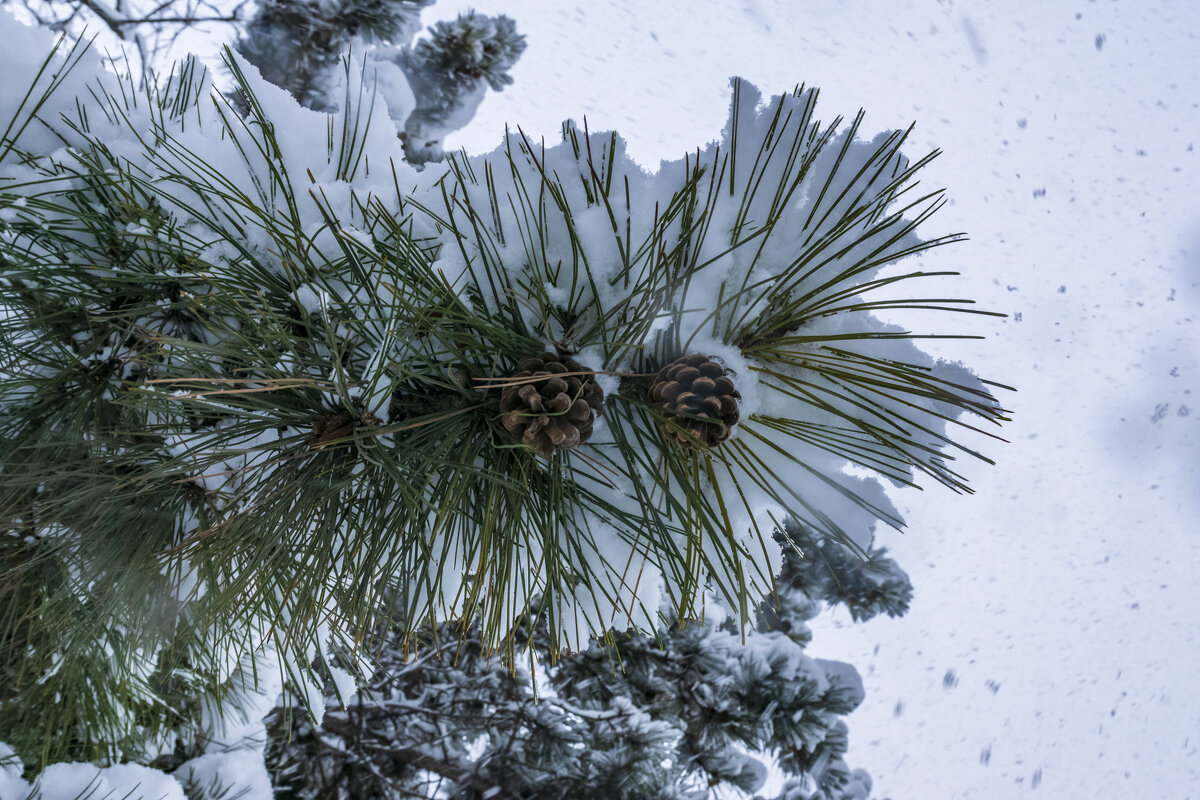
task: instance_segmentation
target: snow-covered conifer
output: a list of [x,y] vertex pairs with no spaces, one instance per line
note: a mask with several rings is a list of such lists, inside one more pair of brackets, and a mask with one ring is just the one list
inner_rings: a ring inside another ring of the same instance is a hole
[[443,158],[442,142],[446,134],[463,127],[473,118],[489,87],[498,92],[513,82],[509,72],[525,48],[524,37],[517,33],[514,21],[505,16],[490,17],[471,11],[430,27],[429,36],[412,42],[420,29],[420,12],[435,0],[270,0],[260,5],[237,47],[270,83],[287,89],[303,106],[319,110],[334,110],[346,102],[341,88],[346,80],[342,60],[357,47],[365,59],[362,67],[376,84],[396,84],[394,72],[401,71],[414,100],[390,107],[411,163],[422,164]]
[[[392,634],[394,618],[473,632],[480,655],[515,662],[527,644],[550,660],[572,651],[550,680],[571,711],[556,731],[594,754],[589,780],[638,770],[644,755],[669,746],[684,754],[680,781],[698,769],[731,785],[752,786],[758,769],[736,752],[738,741],[789,749],[782,763],[822,787],[853,783],[839,761],[845,733],[836,718],[859,701],[852,670],[806,657],[802,623],[817,595],[781,592],[773,612],[759,609],[778,569],[776,535],[792,550],[827,556],[828,575],[794,567],[790,578],[845,601],[858,616],[903,609],[907,582],[883,559],[856,577],[834,544],[868,555],[879,523],[901,525],[878,479],[909,485],[924,477],[961,489],[953,452],[974,455],[948,429],[1004,420],[990,382],[920,351],[911,332],[877,317],[910,308],[971,312],[969,302],[896,292],[937,276],[895,263],[959,237],[917,237],[943,197],[914,191],[923,160],[903,156],[904,130],[859,138],[861,120],[818,122],[815,90],[800,88],[769,100],[735,79],[729,121],[717,140],[649,174],[630,159],[619,136],[567,123],[557,144],[510,134],[494,153],[414,166],[396,127],[421,103],[402,72],[381,92],[378,73],[345,65],[335,110],[307,109],[231,49],[224,56],[234,89],[222,94],[193,59],[155,85],[107,72],[81,47],[31,60],[23,48],[51,45],[0,19],[0,35],[23,44],[0,52],[0,437],[0,705],[0,739],[13,746],[30,774],[56,761],[154,762],[198,782],[219,756],[261,738],[261,719],[283,681],[319,725],[326,702],[314,666],[340,653],[339,686]],[[474,19],[444,29],[419,59],[458,76],[433,93],[445,107],[482,85],[501,85],[520,43],[509,25]],[[594,638],[615,631],[626,669],[614,672]],[[730,725],[690,734],[710,711]],[[792,703],[789,721],[766,720],[766,709]],[[691,694],[659,695],[666,678]],[[686,721],[677,741],[664,726]]]
[[376,41],[406,43],[420,30],[420,10],[433,4],[435,0],[267,0],[258,4],[256,13],[249,21],[237,46],[246,59],[257,67],[266,80],[289,91],[302,105],[320,110],[335,109],[341,100],[332,90],[339,60],[354,40],[366,43]]
[[468,11],[451,22],[440,22],[431,28],[430,38],[419,40],[413,48],[401,51],[398,60],[416,95],[417,105],[406,121],[404,134],[408,158],[416,164],[443,158],[442,142],[446,134],[462,127],[473,117],[488,88],[498,92],[513,81],[508,73],[525,48],[524,38],[517,33],[515,23],[506,16],[491,17]]
[[[784,547],[785,565],[780,580],[804,586],[807,593],[819,596],[832,605],[845,605],[855,621],[866,621],[883,612],[892,617],[902,616],[908,609],[913,589],[908,577],[891,558],[886,556],[886,548],[870,548],[860,553],[851,552],[834,540],[814,535],[792,519],[784,523],[784,532],[776,538],[789,543],[799,543],[797,548]],[[764,613],[772,613],[769,608],[764,608]]]
[[[718,788],[724,797],[746,797],[761,790],[768,757],[776,757],[788,781],[780,799],[853,800],[867,797],[871,779],[842,761],[848,741],[843,717],[862,702],[862,685],[852,665],[809,658],[807,621],[826,604],[848,603],[844,594],[832,592],[828,572],[812,569],[790,549],[784,552],[778,593],[763,601],[763,610],[789,609],[786,614],[765,614],[742,638],[731,626],[713,619],[665,625],[649,634],[613,631],[581,652],[555,656],[544,630],[521,630],[516,643],[522,649],[515,671],[502,652],[488,652],[477,626],[440,625],[435,632],[395,629],[386,637],[372,677],[351,696],[340,696],[329,679],[322,724],[308,722],[303,707],[286,705],[272,712],[268,756],[280,800],[342,796],[392,798],[439,795],[450,798],[593,797],[633,800],[644,798],[702,798]],[[823,548],[826,557],[855,558],[845,547],[829,541]],[[902,573],[892,572],[895,582],[907,586]]]

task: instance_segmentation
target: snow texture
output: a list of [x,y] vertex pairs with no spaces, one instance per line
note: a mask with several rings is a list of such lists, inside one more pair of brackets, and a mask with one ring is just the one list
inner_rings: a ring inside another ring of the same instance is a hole
[[[86,763],[59,763],[50,765],[30,784],[20,779],[20,763],[9,759],[0,771],[0,800],[110,800],[188,800],[180,783],[173,777],[155,769],[136,764],[123,764],[101,767]],[[11,749],[0,742],[0,760]],[[267,800],[274,795],[269,792],[256,796],[253,800]]]
[[271,800],[275,795],[260,750],[239,749],[225,752],[213,752],[184,763],[172,776],[187,785],[196,787],[195,794],[190,795],[189,800],[221,800],[228,797],[237,796],[246,800]]

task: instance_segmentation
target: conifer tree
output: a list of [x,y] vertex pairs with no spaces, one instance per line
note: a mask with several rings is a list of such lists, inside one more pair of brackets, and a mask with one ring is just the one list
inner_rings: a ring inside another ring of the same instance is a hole
[[[584,704],[568,718],[578,740],[629,759],[593,714],[628,714],[644,748],[676,748],[711,776],[749,786],[749,773],[728,756],[735,741],[770,741],[748,725],[729,740],[670,742],[669,722],[701,707],[653,708],[636,666],[662,663],[667,672],[752,628],[804,661],[784,626],[799,630],[811,597],[841,599],[861,616],[903,606],[907,585],[871,547],[877,523],[901,525],[878,481],[845,473],[848,464],[904,486],[926,478],[965,490],[953,453],[980,455],[947,431],[1004,420],[991,383],[919,351],[913,333],[876,317],[910,308],[975,312],[968,302],[896,291],[945,274],[894,268],[895,262],[961,237],[915,235],[942,203],[941,192],[916,192],[916,175],[932,156],[910,162],[903,130],[859,140],[860,120],[818,122],[815,91],[801,87],[765,103],[755,88],[734,80],[730,120],[719,141],[648,174],[626,156],[621,138],[568,123],[554,146],[511,132],[497,152],[414,168],[413,134],[437,123],[413,104],[407,150],[397,138],[397,92],[382,92],[369,63],[345,61],[336,108],[306,109],[231,49],[225,52],[234,92],[218,93],[195,60],[154,84],[108,74],[79,46],[35,64],[0,52],[0,67],[22,90],[0,96],[0,515],[0,740],[15,748],[30,776],[53,761],[141,761],[193,776],[228,738],[224,719],[262,699],[269,672],[280,675],[316,720],[324,704],[321,663],[339,653],[338,678],[371,676],[370,654],[392,652],[398,623],[415,646],[426,623],[477,654],[481,676],[532,653],[560,662],[555,690]],[[504,71],[519,48],[510,27],[473,22],[444,29],[444,41],[472,40],[482,55],[438,96],[445,109]],[[838,790],[851,779],[836,763],[843,734],[834,722],[778,733],[828,755],[823,768],[796,754],[791,772]],[[775,612],[758,611],[778,569],[776,535],[793,551],[822,556],[835,571],[866,557],[858,575],[828,586],[792,566]],[[824,666],[789,676],[830,716],[854,706]],[[760,700],[728,683],[728,662],[711,670],[732,715],[762,714]],[[617,630],[630,670],[602,673],[608,658],[591,640]],[[459,64],[434,42],[407,66]],[[739,665],[778,677],[772,664]],[[724,615],[732,631],[704,623]]]
[[[447,133],[462,127],[473,117],[488,88],[499,91],[513,82],[508,72],[526,47],[512,20],[504,15],[493,18],[473,12],[464,13],[452,22],[438,22],[429,30],[430,35],[409,45],[420,29],[420,12],[435,0],[271,0],[260,5],[238,44],[238,49],[270,83],[287,89],[302,105],[320,110],[333,110],[343,101],[337,86],[345,81],[340,61],[353,43],[364,50],[376,79],[410,88],[412,97],[393,102],[392,112],[410,162],[420,164],[443,158],[442,140]],[[390,73],[401,70],[404,80],[398,82]]]
[[468,124],[489,89],[500,91],[513,81],[508,73],[526,46],[512,19],[502,15],[495,18],[469,11],[450,21],[439,21],[422,37],[420,15],[437,0],[267,0],[253,5],[243,0],[171,0],[146,4],[140,0],[120,0],[113,7],[97,0],[0,0],[0,5],[18,6],[38,23],[83,39],[106,29],[115,45],[106,57],[138,77],[164,71],[161,56],[185,30],[214,24],[237,31],[236,49],[272,84],[287,89],[301,105],[320,110],[335,110],[344,99],[346,53],[355,52],[368,64],[374,89],[389,94],[389,108],[412,163],[419,164],[441,159],[444,136]]
[[[788,778],[780,799],[849,800],[866,797],[872,783],[865,772],[846,767],[847,730],[842,718],[862,701],[861,681],[852,665],[810,658],[803,652],[812,637],[805,623],[824,605],[845,604],[860,622],[879,614],[903,615],[912,590],[906,575],[881,551],[869,552],[870,569],[860,569],[858,557],[834,541],[817,542],[821,556],[785,548],[776,593],[762,602],[756,623],[742,638],[732,625],[709,620],[671,623],[648,635],[626,630],[592,643],[586,650],[553,659],[544,630],[520,633],[531,655],[515,673],[498,653],[489,656],[478,628],[444,624],[417,644],[394,634],[386,639],[373,678],[350,699],[329,691],[321,725],[311,724],[300,706],[277,708],[270,716],[268,757],[280,800],[334,797],[395,798],[437,796],[453,798],[702,798],[718,787],[730,798],[760,791],[766,770],[762,754],[774,754]],[[806,537],[793,523],[788,538]],[[536,688],[530,669],[541,676]]]

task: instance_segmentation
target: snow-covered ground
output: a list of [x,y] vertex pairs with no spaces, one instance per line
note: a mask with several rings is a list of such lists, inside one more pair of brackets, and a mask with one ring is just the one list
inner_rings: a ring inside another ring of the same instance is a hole
[[507,92],[489,97],[471,125],[449,142],[477,154],[495,147],[507,122],[554,142],[562,118],[587,116],[590,128],[621,130],[633,156],[650,167],[716,137],[727,116],[727,77],[740,73],[771,95],[802,82],[822,88],[821,118],[867,109],[866,132],[917,123],[913,145],[945,151],[928,171],[927,185],[948,187],[952,201],[925,232],[968,231],[972,240],[927,257],[927,264],[963,270],[946,289],[1011,317],[961,323],[987,340],[941,345],[940,353],[965,359],[985,376],[1020,388],[1002,397],[1015,414],[1003,443],[982,443],[998,466],[965,465],[978,494],[961,498],[939,490],[895,494],[909,521],[907,534],[883,531],[880,537],[912,576],[918,596],[908,617],[855,626],[837,615],[819,621],[812,655],[849,660],[864,672],[868,700],[851,718],[851,763],[871,771],[879,797],[934,798],[1200,798],[1200,588],[1200,212],[1194,198],[1200,186],[1200,2],[1013,1],[674,0],[554,4],[502,0],[440,0],[429,17],[446,18],[467,7],[514,16],[530,42]]

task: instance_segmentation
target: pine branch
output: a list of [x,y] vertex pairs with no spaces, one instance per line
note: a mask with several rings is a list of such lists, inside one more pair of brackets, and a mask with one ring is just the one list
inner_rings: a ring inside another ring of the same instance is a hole
[[[866,557],[876,521],[902,524],[877,482],[843,474],[848,462],[910,486],[922,475],[963,490],[966,480],[948,465],[954,455],[985,456],[958,435],[986,432],[1005,418],[988,382],[920,353],[909,334],[873,315],[905,308],[956,310],[960,302],[882,296],[927,273],[879,274],[886,265],[958,238],[917,239],[915,229],[940,207],[940,192],[909,198],[919,167],[900,154],[904,131],[866,142],[812,120],[816,93],[799,89],[763,108],[739,81],[725,140],[647,177],[625,154],[619,138],[566,126],[563,143],[551,148],[514,132],[496,154],[417,172],[405,166],[397,142],[372,136],[376,95],[351,87],[333,120],[294,107],[228,50],[238,100],[211,93],[192,63],[151,91],[128,77],[93,84],[89,101],[52,105],[54,82],[41,76],[7,125],[1,152],[0,280],[11,308],[0,321],[5,380],[0,384],[0,475],[4,475],[5,585],[37,596],[32,612],[0,617],[0,664],[15,664],[17,693],[35,684],[41,698],[97,680],[124,682],[108,705],[56,707],[38,722],[26,706],[3,733],[55,757],[115,757],[160,717],[155,683],[186,667],[203,687],[224,687],[230,657],[275,648],[298,684],[331,632],[371,632],[398,607],[408,620],[479,620],[484,648],[515,658],[517,629],[544,625],[551,653],[586,650],[593,635],[613,628],[653,630],[662,613],[702,619],[716,594],[741,626],[755,620],[757,596],[774,588],[772,536],[784,518]],[[52,152],[24,151],[17,135],[37,123],[61,139]],[[60,735],[83,720],[107,734],[78,741]],[[863,612],[898,600],[896,595],[854,598]],[[354,633],[356,650],[373,645],[369,633]]]

